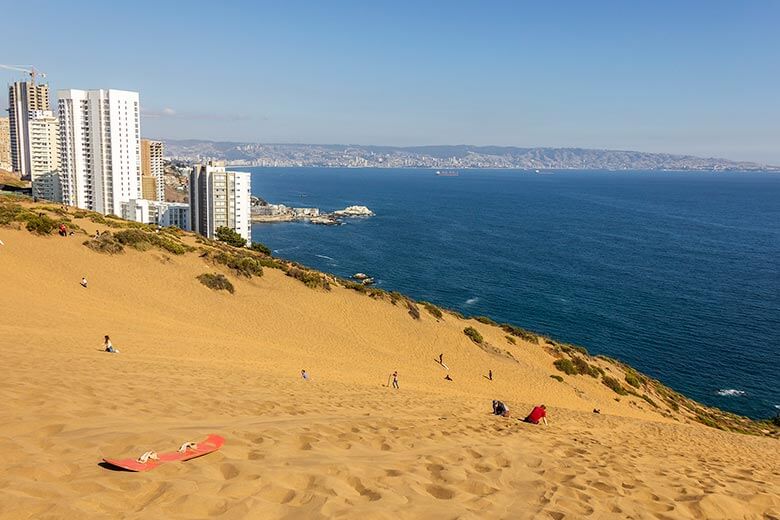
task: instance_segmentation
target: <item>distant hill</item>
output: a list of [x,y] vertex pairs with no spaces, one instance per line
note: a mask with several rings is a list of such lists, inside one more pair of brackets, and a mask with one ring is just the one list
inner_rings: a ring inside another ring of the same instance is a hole
[[178,140],[164,139],[166,157],[188,161],[195,161],[209,158],[223,160],[233,165],[278,166],[369,167],[490,168],[551,169],[606,170],[712,170],[735,171],[780,171],[780,167],[750,162],[729,161],[725,159],[630,151],[574,148],[528,148],[501,146],[450,145],[405,147],[358,145],[264,144],[260,143],[220,142],[201,140]]

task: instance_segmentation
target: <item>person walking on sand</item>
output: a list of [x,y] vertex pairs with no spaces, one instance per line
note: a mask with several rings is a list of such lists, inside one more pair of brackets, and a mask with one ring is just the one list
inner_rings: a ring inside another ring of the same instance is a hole
[[104,348],[106,352],[113,353],[119,353],[119,351],[118,350],[114,348],[108,335],[104,335]]
[[398,378],[398,372],[396,371],[394,371],[392,375],[392,384],[393,388],[397,389],[401,388],[399,387]]
[[488,378],[491,382],[493,379],[493,377],[492,370],[489,370],[488,377]]
[[82,287],[86,288],[88,287],[88,283],[86,277],[82,277],[80,284]]
[[541,405],[534,407],[530,414],[522,421],[533,424],[539,424],[540,420],[544,423],[545,426],[549,426],[546,417],[546,407],[543,403]]
[[442,366],[443,364],[443,353],[440,353],[439,356],[439,362]]

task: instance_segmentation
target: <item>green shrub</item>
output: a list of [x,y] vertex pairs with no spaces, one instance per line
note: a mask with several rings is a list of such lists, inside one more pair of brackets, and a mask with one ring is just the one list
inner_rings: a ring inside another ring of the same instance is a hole
[[489,325],[497,325],[495,321],[490,318],[486,316],[475,316],[477,317],[472,318],[481,323]]
[[87,240],[82,244],[94,251],[106,254],[118,254],[124,251],[123,245],[116,240],[111,234],[110,232],[105,232],[98,238],[92,238]]
[[[171,237],[134,227],[116,232],[114,235],[117,241],[124,245],[129,246],[141,251],[145,251],[154,246],[158,248],[177,255],[181,255],[193,248],[182,244]],[[143,226],[148,229],[148,226]]]
[[441,310],[439,308],[432,304],[428,302],[422,302],[422,304],[428,312],[438,320],[443,318],[443,314]]
[[628,393],[621,385],[618,380],[610,376],[603,376],[602,381],[603,384],[611,389],[615,392],[620,395],[628,395]]
[[457,318],[462,320],[465,319],[465,316],[460,312],[456,310],[448,310],[448,312]]
[[13,203],[3,203],[0,207],[0,225],[6,226],[21,219],[20,216],[25,211],[21,205]]
[[263,244],[259,242],[253,242],[251,246],[251,250],[265,255],[270,256],[272,255],[272,251],[266,246]]
[[239,233],[232,229],[224,226],[216,228],[215,235],[218,240],[234,247],[244,247],[246,244],[246,240]]
[[413,300],[407,299],[406,301],[408,312],[411,317],[416,320],[420,320],[420,313],[419,309],[417,305]]
[[588,363],[582,358],[576,356],[572,357],[572,362],[575,368],[579,374],[588,375],[595,378],[599,376],[599,372],[597,368],[593,366]]
[[537,343],[537,335],[519,327],[509,324],[504,324],[500,326],[504,331],[512,335],[520,338],[526,341]]
[[556,375],[550,375],[550,378],[554,379],[560,382],[563,382],[564,380],[562,376]]
[[390,298],[390,302],[394,305],[396,305],[398,301],[403,301],[405,298],[402,294],[396,291],[391,291],[389,294]]
[[469,326],[464,329],[464,334],[471,339],[474,343],[478,344],[482,344],[484,340],[482,336],[479,331],[474,328]]
[[505,336],[505,337],[508,342],[513,345],[516,345],[516,340],[511,336],[509,335]]
[[626,383],[627,383],[633,387],[638,388],[641,386],[641,383],[637,376],[632,373],[628,373],[625,375],[625,379]]
[[296,267],[291,267],[286,272],[287,276],[294,278],[304,283],[308,288],[322,288],[326,290],[330,290],[330,284],[324,276],[316,272],[303,269]]
[[213,273],[205,273],[198,276],[197,279],[204,285],[214,290],[225,290],[232,294],[233,294],[235,290],[233,285],[223,274]]
[[30,215],[26,217],[26,228],[29,232],[41,235],[49,235],[57,228],[57,223],[49,217],[43,214],[39,215]]
[[225,252],[220,252],[212,257],[214,261],[227,267],[236,272],[236,274],[250,278],[253,276],[262,276],[263,272],[263,267],[261,261],[256,257],[245,254],[233,254]]
[[675,411],[679,411],[679,404],[676,402],[672,401],[668,403],[671,409]]
[[577,369],[571,360],[567,358],[563,358],[555,361],[554,365],[558,370],[563,372],[569,375],[574,375],[578,374]]

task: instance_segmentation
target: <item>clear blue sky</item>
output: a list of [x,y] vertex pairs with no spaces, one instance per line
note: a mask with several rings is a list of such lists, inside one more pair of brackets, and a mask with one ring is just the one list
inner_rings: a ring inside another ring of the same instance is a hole
[[[278,142],[386,144],[485,144],[531,146],[570,146],[661,151],[780,163],[780,2],[774,1],[455,1],[370,1],[178,2],[139,0],[109,3],[74,0],[66,2],[5,2],[3,10],[1,63],[32,64],[47,73],[51,88],[116,88],[141,91],[143,135],[153,137]],[[17,76],[0,70],[5,82]]]

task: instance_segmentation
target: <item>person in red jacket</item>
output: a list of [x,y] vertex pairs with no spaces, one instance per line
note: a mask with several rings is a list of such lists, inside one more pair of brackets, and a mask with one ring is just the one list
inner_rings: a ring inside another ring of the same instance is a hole
[[546,407],[543,403],[542,405],[534,407],[530,414],[524,419],[524,422],[535,424],[539,424],[540,420],[547,426],[548,425],[546,417]]

